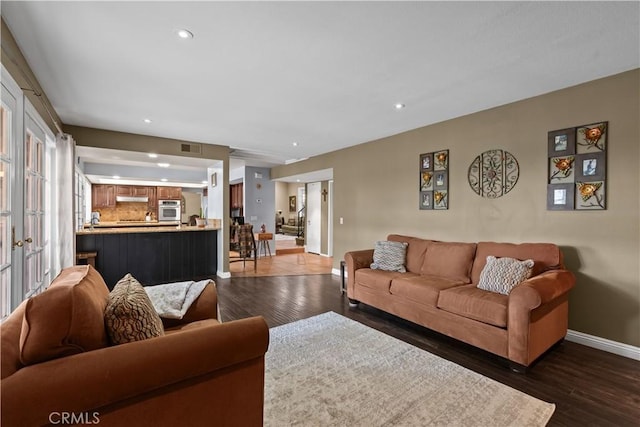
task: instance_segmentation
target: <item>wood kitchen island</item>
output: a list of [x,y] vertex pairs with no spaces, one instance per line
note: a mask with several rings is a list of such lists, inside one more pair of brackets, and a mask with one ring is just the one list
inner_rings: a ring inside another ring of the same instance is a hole
[[153,226],[101,227],[76,231],[76,252],[97,252],[95,263],[110,290],[125,274],[130,273],[144,285],[151,285],[170,282],[201,279],[215,276],[217,272],[217,238],[218,228],[210,226],[205,227],[187,226],[164,226],[153,223]]

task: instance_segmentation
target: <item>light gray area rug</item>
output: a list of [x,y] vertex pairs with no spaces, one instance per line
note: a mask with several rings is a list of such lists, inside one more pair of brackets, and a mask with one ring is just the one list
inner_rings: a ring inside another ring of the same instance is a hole
[[270,329],[270,344],[266,359],[264,424],[269,427],[298,426],[473,426],[545,426],[554,411],[555,405],[544,402],[479,374],[335,313],[330,312]]

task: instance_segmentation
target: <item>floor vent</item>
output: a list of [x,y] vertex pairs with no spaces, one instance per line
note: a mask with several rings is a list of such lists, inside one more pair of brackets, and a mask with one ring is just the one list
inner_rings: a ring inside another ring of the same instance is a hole
[[202,150],[202,148],[201,144],[193,144],[183,143],[182,142],[180,151],[183,153],[190,153],[201,154]]

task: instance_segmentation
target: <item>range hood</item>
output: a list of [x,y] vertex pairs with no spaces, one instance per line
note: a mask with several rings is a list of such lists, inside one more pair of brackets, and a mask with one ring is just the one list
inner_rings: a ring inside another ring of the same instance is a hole
[[148,197],[146,196],[116,196],[116,202],[143,202],[148,203]]

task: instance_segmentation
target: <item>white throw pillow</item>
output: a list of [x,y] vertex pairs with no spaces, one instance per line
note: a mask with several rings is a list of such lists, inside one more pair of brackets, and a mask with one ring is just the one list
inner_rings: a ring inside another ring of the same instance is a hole
[[481,289],[502,294],[507,295],[511,292],[511,290],[531,276],[534,261],[530,259],[522,261],[512,258],[507,257],[497,258],[494,256],[488,256],[486,264],[481,273],[477,287]]
[[373,258],[373,262],[370,267],[373,269],[377,269],[389,271],[406,272],[405,264],[406,254],[406,249],[409,244],[405,242],[385,241],[379,241],[375,243]]

